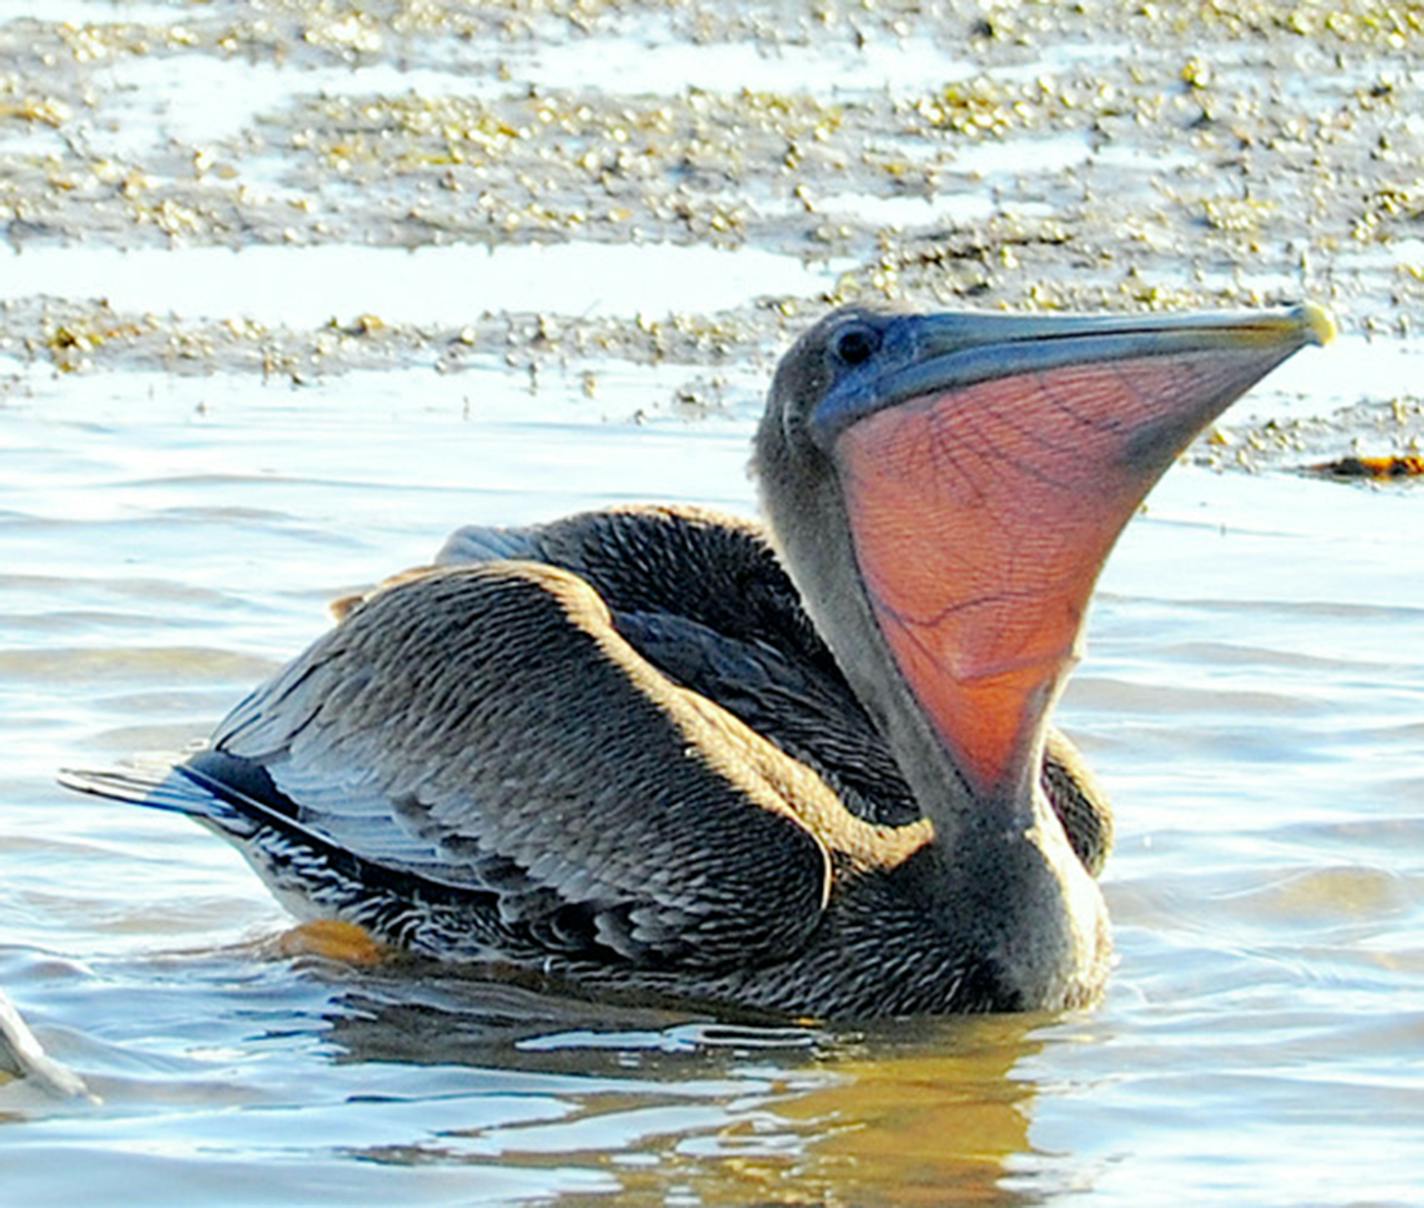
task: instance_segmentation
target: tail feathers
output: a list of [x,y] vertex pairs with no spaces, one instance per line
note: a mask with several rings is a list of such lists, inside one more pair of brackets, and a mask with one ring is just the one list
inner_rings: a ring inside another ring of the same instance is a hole
[[172,765],[135,765],[109,770],[62,769],[57,775],[58,782],[65,788],[92,796],[183,814],[211,824],[235,836],[247,835],[255,830],[254,822],[234,808],[231,803]]

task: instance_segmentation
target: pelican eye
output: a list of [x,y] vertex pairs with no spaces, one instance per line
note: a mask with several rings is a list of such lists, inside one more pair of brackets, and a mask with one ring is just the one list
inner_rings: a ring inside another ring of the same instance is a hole
[[853,367],[862,364],[871,358],[880,347],[880,335],[873,329],[863,325],[855,325],[845,329],[835,337],[832,346],[833,355],[844,365]]

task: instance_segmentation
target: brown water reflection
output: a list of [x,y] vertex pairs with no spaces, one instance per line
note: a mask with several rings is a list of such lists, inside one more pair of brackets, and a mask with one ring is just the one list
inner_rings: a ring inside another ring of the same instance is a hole
[[566,1110],[558,1119],[453,1129],[429,1146],[380,1146],[361,1155],[380,1162],[485,1161],[495,1152],[502,1164],[538,1168],[574,1164],[606,1172],[635,1203],[685,1195],[696,1203],[837,1204],[1020,1204],[1033,1199],[1000,1186],[1011,1159],[1028,1153],[1034,1085],[1011,1074],[1023,1059],[1042,1050],[1034,1032],[1050,1021],[1040,1016],[890,1023],[854,1033],[690,1017],[684,1013],[581,1002],[499,982],[425,972],[418,978],[371,978],[338,996],[326,1018],[339,1063],[395,1062],[431,1066],[463,1065],[485,1077],[507,1072],[551,1083]]
[[996,1018],[948,1023],[921,1029],[912,1043],[880,1048],[834,1066],[840,1082],[784,1101],[776,1109],[789,1120],[814,1124],[822,1136],[809,1147],[806,1177],[810,1185],[822,1187],[822,1202],[870,1203],[892,1199],[901,1204],[985,1203],[1004,1204],[1024,1202],[999,1186],[1008,1160],[1030,1150],[1028,1132],[1034,1085],[1010,1076],[1018,1061],[1043,1047],[1032,1039],[1035,1018]]

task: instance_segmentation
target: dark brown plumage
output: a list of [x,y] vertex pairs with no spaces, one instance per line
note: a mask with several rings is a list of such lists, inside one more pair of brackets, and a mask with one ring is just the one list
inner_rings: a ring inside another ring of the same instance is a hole
[[1316,314],[1142,320],[903,315],[851,310],[830,316],[800,340],[778,370],[754,457],[777,551],[759,526],[690,509],[636,508],[591,513],[528,529],[466,528],[450,539],[436,567],[403,575],[344,609],[339,624],[223,720],[208,746],[155,786],[112,774],[70,775],[74,787],[188,812],[234,841],[281,899],[303,916],[353,920],[387,942],[449,959],[496,959],[585,985],[823,1016],[1059,1007],[1089,1001],[1103,984],[1110,943],[1096,876],[1111,844],[1111,814],[1071,745],[1046,722],[1073,655],[1087,594],[1117,531],[1188,438],[1266,370],[1321,332]]

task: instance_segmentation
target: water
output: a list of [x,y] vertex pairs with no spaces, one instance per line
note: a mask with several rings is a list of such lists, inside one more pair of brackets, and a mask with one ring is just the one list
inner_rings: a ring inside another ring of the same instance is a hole
[[491,247],[468,245],[415,248],[324,245],[300,248],[261,246],[235,250],[214,246],[124,251],[60,246],[0,254],[0,300],[44,294],[80,298],[104,298],[118,310],[220,318],[253,316],[298,327],[318,326],[335,316],[378,312],[386,322],[411,324],[454,323],[484,310],[538,311],[587,316],[663,314],[688,301],[687,280],[705,282],[699,296],[709,309],[733,308],[761,295],[809,293],[830,283],[833,265],[807,266],[799,258],[753,249],[731,252],[700,246],[573,244],[546,246],[537,244]]
[[[430,555],[464,521],[520,523],[633,498],[752,510],[746,451],[766,374],[755,362],[724,368],[726,407],[692,420],[667,405],[697,366],[636,366],[596,355],[530,378],[483,354],[442,375],[420,359],[291,386],[214,358],[203,377],[141,371],[116,358],[85,374],[56,374],[45,358],[0,360],[0,982],[53,1056],[81,1074],[100,1103],[58,1099],[0,1073],[0,1202],[26,1206],[112,1199],[155,1205],[538,1202],[1086,1205],[1419,1203],[1424,1126],[1424,676],[1424,497],[1417,491],[1175,467],[1130,528],[1102,580],[1082,665],[1059,713],[1112,793],[1120,831],[1105,881],[1120,956],[1104,1003],[1067,1016],[888,1022],[869,1029],[781,1026],[563,999],[434,967],[363,969],[281,954],[286,919],[234,852],[185,820],[76,798],[55,787],[54,770],[180,748],[325,627],[325,601]],[[179,248],[128,254],[93,246],[39,246],[0,256],[0,298],[112,296],[115,307],[318,325],[333,315],[458,324],[488,309],[620,315],[740,305],[758,291],[816,296],[834,270],[770,252],[571,244],[563,248]],[[229,138],[292,92],[445,86],[416,72],[470,70],[470,92],[558,82],[589,44],[531,41],[491,51],[463,42],[412,67],[256,69],[226,116],[209,114],[243,65],[234,59],[185,112],[181,59],[114,66],[121,120],[95,116],[94,146],[161,147],[169,136]],[[917,38],[768,51],[745,43],[692,50],[660,32],[667,52],[644,84],[671,89],[736,73],[751,85],[902,89],[963,77],[967,66]],[[1346,404],[1418,393],[1424,341],[1351,339],[1300,356],[1226,418],[1325,415]],[[988,203],[948,189],[933,199],[871,197],[854,178],[824,206],[906,226],[987,217]],[[1051,175],[1110,154],[1075,136],[1039,138],[1033,157],[962,147],[955,171]],[[203,20],[209,7],[67,0],[55,20]],[[607,85],[648,40],[643,27],[608,38]],[[1417,239],[1378,257],[1385,274],[1419,261]],[[0,146],[58,133],[9,123]]]
[[[419,380],[420,406],[403,406],[386,374],[299,391],[245,381],[127,374],[79,380],[12,366],[0,507],[0,711],[9,740],[0,786],[1,979],[55,1055],[83,1073],[104,1106],[25,1104],[4,1137],[7,1194],[43,1203],[60,1164],[81,1159],[99,1186],[122,1181],[146,1204],[393,1194],[412,1204],[609,1192],[701,1202],[752,1202],[792,1185],[804,1200],[942,1202],[947,1186],[984,1198],[1139,1203],[1165,1184],[1240,1203],[1324,1202],[1364,1193],[1408,1202],[1420,1170],[1407,1159],[1424,1118],[1414,1063],[1424,1054],[1420,738],[1424,733],[1424,614],[1408,564],[1424,536],[1418,497],[1298,479],[1173,471],[1114,556],[1092,621],[1090,654],[1061,715],[1114,792],[1122,833],[1107,882],[1121,959],[1104,1006],[1070,1018],[906,1022],[869,1032],[718,1030],[708,1022],[559,1001],[454,977],[370,973],[277,957],[267,944],[284,920],[233,852],[182,820],[67,798],[50,783],[55,767],[174,747],[202,732],[245,687],[322,629],[322,602],[383,569],[421,561],[446,529],[472,517],[513,523],[626,498],[698,501],[745,512],[752,505],[742,466],[756,402],[749,394],[725,418],[632,425],[587,414],[572,380],[530,397],[495,370]],[[626,371],[619,400],[654,405],[656,374]],[[1364,1167],[1363,1152],[1397,1155]]]

